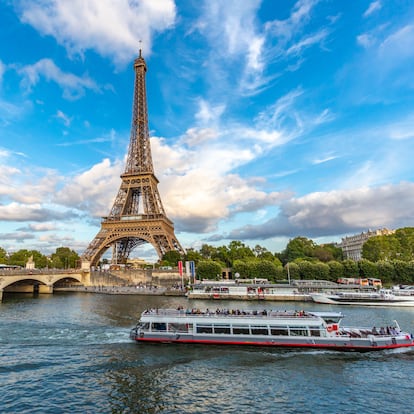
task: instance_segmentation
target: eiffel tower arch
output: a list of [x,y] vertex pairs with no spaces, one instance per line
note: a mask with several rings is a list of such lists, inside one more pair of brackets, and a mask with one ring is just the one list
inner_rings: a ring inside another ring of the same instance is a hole
[[107,249],[112,248],[112,263],[122,264],[126,262],[132,250],[145,243],[150,243],[155,249],[160,259],[166,252],[174,250],[184,255],[185,252],[175,236],[173,222],[166,216],[158,189],[159,182],[154,173],[150,144],[146,92],[145,75],[147,70],[146,63],[139,50],[139,57],[134,60],[135,81],[133,102],[131,134],[125,170],[121,177],[122,182],[112,207],[108,216],[102,218],[101,229],[86,249],[82,256],[82,260],[88,262],[90,266],[96,266]]

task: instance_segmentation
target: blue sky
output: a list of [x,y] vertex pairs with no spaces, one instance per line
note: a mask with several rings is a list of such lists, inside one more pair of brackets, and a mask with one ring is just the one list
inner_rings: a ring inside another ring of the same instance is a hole
[[[81,254],[100,229],[100,217],[108,214],[121,182],[129,140],[134,75],[132,65],[141,46],[147,65],[147,97],[153,161],[163,205],[184,248],[198,248],[203,244],[226,245],[232,240],[240,240],[253,247],[258,244],[276,253],[284,249],[289,239],[302,235],[318,242],[339,242],[343,236],[384,227],[392,229],[414,225],[414,3],[405,1],[265,0],[133,0],[20,0],[0,2],[0,246],[11,252],[25,248],[48,254],[65,245]],[[135,250],[133,257],[155,258],[155,250],[148,244]]]

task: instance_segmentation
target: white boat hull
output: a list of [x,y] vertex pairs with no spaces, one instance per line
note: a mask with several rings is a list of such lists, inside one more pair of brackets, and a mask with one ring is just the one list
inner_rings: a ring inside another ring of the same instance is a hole
[[411,334],[401,331],[397,323],[397,328],[389,328],[389,333],[378,334],[375,330],[368,328],[341,327],[339,322],[343,315],[339,313],[283,312],[267,312],[260,314],[254,313],[226,314],[207,311],[193,314],[171,310],[157,310],[148,311],[143,313],[137,327],[131,330],[130,335],[131,339],[139,343],[159,343],[250,346],[271,347],[327,349],[341,351],[368,351],[390,349],[406,347],[414,347],[414,342]]
[[382,298],[372,299],[360,297],[361,298],[356,297],[351,299],[344,296],[338,295],[316,294],[311,294],[312,300],[316,303],[322,304],[341,305],[375,306],[387,307],[391,306],[396,307],[414,307],[414,298],[412,297],[402,298],[404,297]]

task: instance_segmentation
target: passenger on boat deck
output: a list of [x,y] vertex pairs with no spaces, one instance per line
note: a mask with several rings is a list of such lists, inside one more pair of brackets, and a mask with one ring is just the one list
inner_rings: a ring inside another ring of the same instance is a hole
[[375,326],[374,326],[372,330],[372,332],[375,336],[376,334],[377,336],[378,332]]
[[384,327],[381,327],[379,332],[381,336],[382,335],[385,335],[386,333]]

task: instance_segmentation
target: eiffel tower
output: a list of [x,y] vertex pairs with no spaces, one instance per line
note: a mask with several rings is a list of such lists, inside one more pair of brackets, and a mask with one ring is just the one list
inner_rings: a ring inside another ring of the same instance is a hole
[[167,218],[162,203],[157,186],[159,182],[154,174],[149,137],[145,76],[147,68],[140,49],[139,56],[134,62],[135,80],[131,135],[125,171],[121,176],[122,182],[108,217],[102,217],[101,228],[84,253],[82,259],[87,261],[92,266],[96,266],[102,256],[108,248],[112,247],[112,263],[120,264],[125,263],[133,249],[145,243],[150,243],[155,249],[160,259],[166,252],[174,250],[181,254],[185,253],[175,236],[173,222]]

